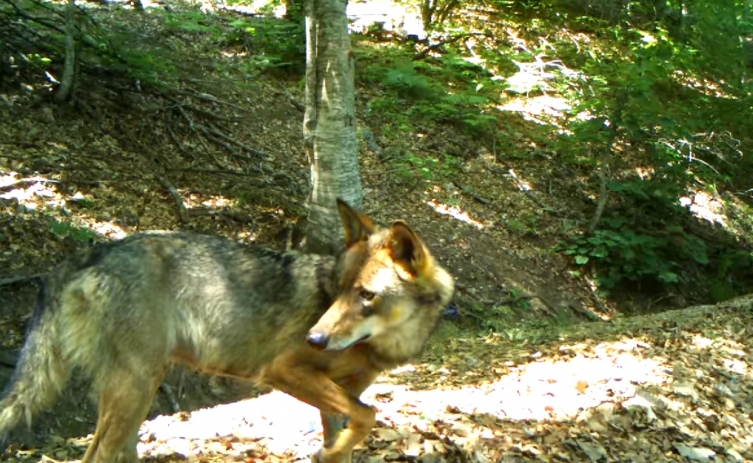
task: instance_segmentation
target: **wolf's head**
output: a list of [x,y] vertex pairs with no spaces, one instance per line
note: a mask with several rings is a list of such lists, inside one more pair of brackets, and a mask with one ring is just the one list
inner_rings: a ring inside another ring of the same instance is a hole
[[[372,344],[391,344],[391,336],[404,338],[407,333],[422,333],[427,338],[452,295],[454,283],[448,272],[436,263],[425,244],[413,230],[402,221],[397,221],[387,228],[375,226],[371,220],[338,199],[338,209],[344,226],[346,249],[339,262],[339,296],[307,335],[308,344],[317,349],[342,350],[362,342]],[[422,347],[426,339],[418,340]]]

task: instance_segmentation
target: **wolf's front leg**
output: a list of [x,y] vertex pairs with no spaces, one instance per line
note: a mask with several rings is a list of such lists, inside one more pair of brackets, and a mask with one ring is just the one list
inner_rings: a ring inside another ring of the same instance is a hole
[[336,434],[330,445],[326,445],[316,457],[319,463],[338,463],[349,462],[350,455],[354,446],[364,440],[376,423],[376,413],[374,409],[364,404],[345,389],[334,382],[324,372],[296,360],[294,354],[287,358],[281,357],[265,368],[262,380],[266,383],[294,397],[299,400],[315,407],[325,414],[341,415],[347,417],[347,426],[338,433],[333,432],[337,426],[333,421],[332,426],[324,433]]
[[[323,448],[311,456],[312,463],[321,463],[321,455],[324,449],[332,446],[339,435],[347,426],[347,417],[337,414],[329,414],[321,411],[321,418],[323,429]],[[342,459],[340,463],[352,463],[352,451]]]

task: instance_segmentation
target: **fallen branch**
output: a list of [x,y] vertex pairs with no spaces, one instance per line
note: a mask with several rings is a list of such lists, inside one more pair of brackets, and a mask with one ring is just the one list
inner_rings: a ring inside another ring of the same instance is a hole
[[458,41],[465,40],[475,36],[494,37],[490,34],[486,33],[467,33],[448,37],[445,39],[430,45],[425,49],[419,53],[415,54],[412,60],[415,61],[421,60],[425,58],[433,51],[439,52],[441,48],[445,45],[454,43]]
[[0,184],[0,190],[8,189],[20,184],[27,183],[60,183],[60,181],[52,179],[48,179],[41,177],[36,176],[34,177],[30,177],[18,179],[15,179],[8,183]]
[[14,277],[4,279],[0,279],[0,286],[5,286],[19,283],[38,279],[42,278],[45,274],[44,273],[32,274],[34,275]]
[[454,185],[463,193],[469,196],[473,199],[481,204],[486,205],[492,205],[491,201],[488,200],[475,194],[470,192],[467,188],[463,186],[457,181],[452,181],[453,185]]
[[231,122],[238,122],[244,119],[240,117],[230,117],[219,115],[195,106],[189,104],[174,102],[192,111],[206,116],[214,119]]
[[283,96],[297,109],[301,112],[305,112],[305,107],[302,103],[298,101],[284,89],[271,88],[272,91]]
[[190,157],[195,161],[197,161],[196,156],[191,152],[185,149],[180,142],[172,129],[170,125],[166,125],[166,130],[170,139],[172,140],[178,152]]
[[18,351],[12,351],[2,350],[0,353],[0,365],[9,368],[15,368],[18,358]]
[[493,173],[509,176],[516,185],[518,189],[522,192],[540,207],[544,211],[556,215],[560,215],[560,212],[548,206],[535,195],[531,190],[531,188],[523,183],[512,168],[508,166],[506,173],[501,169],[495,168],[487,163],[485,165],[486,169]]
[[[172,168],[166,170],[169,172],[202,173],[205,174],[222,175],[249,176],[256,176],[256,174],[233,170],[225,169],[211,169],[189,168]],[[268,185],[261,185],[264,186],[270,186]]]
[[153,173],[155,179],[161,183],[167,190],[173,198],[178,208],[179,216],[182,223],[188,223],[189,219],[187,209],[181,196],[176,187],[171,184],[166,178],[157,173]]
[[174,413],[180,413],[181,409],[176,397],[171,386],[168,383],[164,382],[160,386],[160,388],[167,398]]
[[270,157],[267,153],[247,146],[240,142],[214,128],[199,124],[195,127],[200,130],[204,131],[206,134],[210,134],[215,136],[235,145],[252,154],[266,158]]
[[243,214],[227,210],[218,210],[206,209],[202,208],[193,210],[192,213],[197,216],[206,215],[214,217],[221,217],[226,218],[245,225],[248,224],[253,223],[253,217]]
[[250,112],[249,108],[244,108],[239,106],[219,99],[213,95],[205,93],[200,93],[192,89],[183,89],[177,90],[177,94],[178,93],[194,97],[201,100],[206,101],[212,102],[224,105],[243,112]]

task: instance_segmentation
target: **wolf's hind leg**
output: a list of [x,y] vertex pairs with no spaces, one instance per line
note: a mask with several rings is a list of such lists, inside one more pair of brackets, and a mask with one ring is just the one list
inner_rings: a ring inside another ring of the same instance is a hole
[[162,379],[162,374],[147,376],[143,373],[136,374],[132,371],[127,369],[110,370],[107,377],[103,378],[100,392],[98,421],[93,440],[81,463],[138,463],[136,444],[138,440],[138,431],[149,410],[154,394]]

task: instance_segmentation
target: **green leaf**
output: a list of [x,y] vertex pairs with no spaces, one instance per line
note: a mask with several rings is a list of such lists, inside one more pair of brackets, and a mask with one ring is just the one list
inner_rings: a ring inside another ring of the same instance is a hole
[[658,276],[659,280],[665,283],[675,283],[679,282],[679,277],[676,273],[668,271],[664,271],[666,272],[660,272]]

